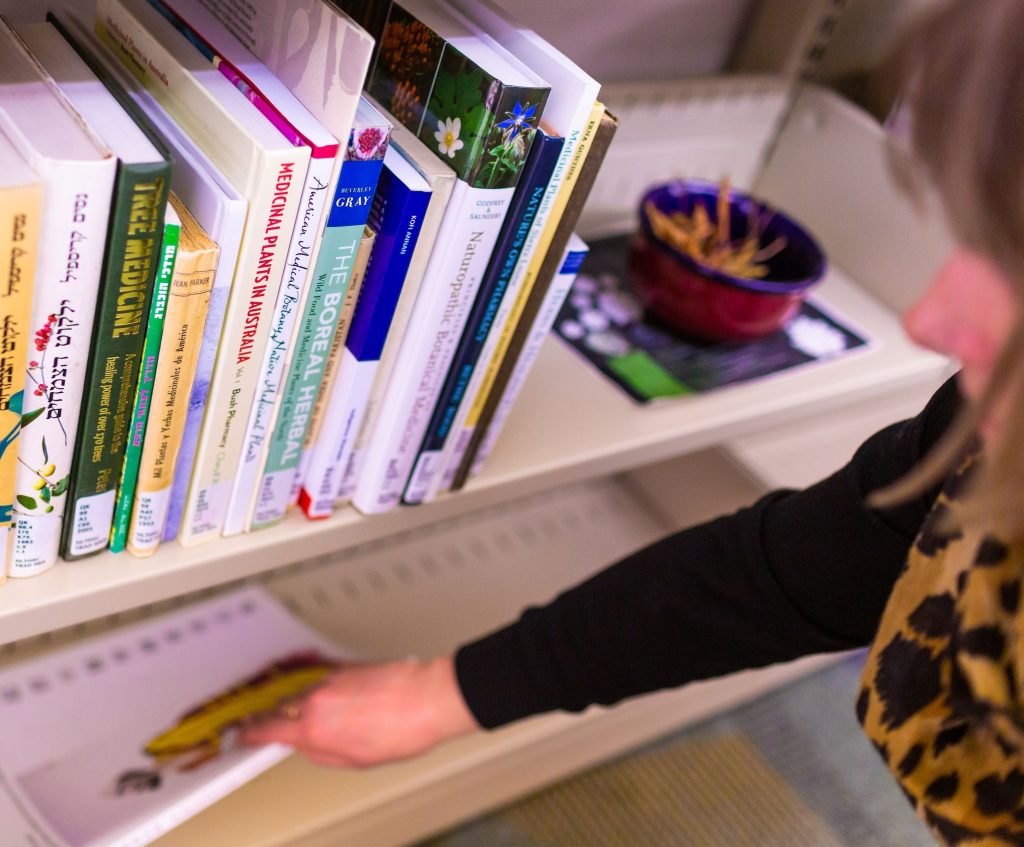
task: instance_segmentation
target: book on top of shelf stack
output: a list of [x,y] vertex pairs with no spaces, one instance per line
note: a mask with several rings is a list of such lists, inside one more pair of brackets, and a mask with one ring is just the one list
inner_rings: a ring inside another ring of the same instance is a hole
[[[430,184],[393,144],[385,158],[384,168],[368,224],[376,231],[375,250],[371,255],[362,292],[345,346],[343,358],[330,393],[318,442],[311,455],[299,497],[299,505],[307,516],[313,518],[327,517],[332,513],[342,470],[338,455],[346,440],[351,438],[356,419],[370,391],[383,344],[418,241],[431,193]],[[312,487],[311,480],[315,480],[318,487]]]
[[13,552],[14,502],[18,464],[18,450],[26,383],[27,352],[30,345],[29,331],[43,198],[43,183],[0,130],[0,455],[0,585],[6,580],[8,566]]
[[118,161],[104,261],[78,435],[78,446],[72,467],[60,553],[66,561],[100,552],[108,546],[126,449],[128,445],[153,289],[160,263],[160,246],[171,168],[168,151],[156,135],[139,126],[51,23],[17,25],[18,32],[76,109],[117,156]]
[[191,393],[203,344],[203,329],[207,321],[220,255],[219,248],[208,236],[183,202],[171,192],[169,214],[173,214],[179,226],[176,248],[171,265],[171,277],[164,317],[160,352],[153,380],[150,409],[151,426],[146,428],[140,459],[137,488],[131,504],[130,524],[125,544],[132,554],[141,557],[151,555],[159,545],[164,529],[175,471],[187,422],[187,403],[182,401]]
[[[394,143],[432,186],[430,201],[422,222],[419,238],[397,300],[392,304],[382,347],[373,354],[377,356],[369,392],[364,401],[350,403],[352,411],[344,413],[345,426],[341,440],[328,441],[327,446],[335,450],[342,471],[336,496],[338,502],[350,499],[369,435],[374,431],[383,400],[420,287],[455,185],[455,172],[405,126],[396,123],[394,130]],[[368,368],[367,359],[358,359],[345,353],[346,367]],[[312,443],[304,451],[302,474],[303,481],[311,458]]]
[[532,140],[532,130],[542,117],[549,92],[548,84],[455,10],[429,0],[410,0],[393,4],[367,89],[390,113],[449,162],[458,176],[383,401],[383,408],[368,444],[352,502],[365,513],[383,512],[398,504],[440,387],[488,261]]
[[291,749],[278,744],[254,748],[239,745],[236,731],[245,718],[269,712],[321,681],[351,655],[289,613],[266,589],[244,588],[56,649],[0,670],[0,825],[4,845],[47,845],[51,847],[143,847],[284,759]]
[[220,335],[244,230],[248,204],[241,193],[136,77],[131,75],[106,45],[100,42],[83,21],[71,14],[63,12],[52,19],[98,75],[108,74],[111,92],[139,109],[162,136],[171,151],[173,162],[171,187],[219,248],[219,258],[205,320],[189,323],[185,345],[200,344],[194,372],[181,373],[183,403],[176,403],[175,411],[186,417],[174,457],[163,478],[170,490],[154,499],[154,520],[163,533],[163,540],[176,539],[213,371]]
[[537,33],[515,21],[489,0],[459,0],[455,5],[478,26],[504,45],[545,79],[551,87],[543,123],[544,132],[564,138],[562,150],[520,249],[518,258],[507,281],[475,366],[468,376],[470,382],[459,390],[462,396],[455,413],[445,410],[447,436],[420,454],[412,477],[416,482],[413,490],[406,490],[409,501],[431,500],[450,485],[451,475],[448,469],[457,463],[457,454],[465,448],[466,440],[463,430],[471,428],[476,396],[485,390],[494,359],[498,358],[524,292],[531,288],[536,277],[539,261],[548,248],[545,235],[561,194],[564,181],[575,171],[575,165],[585,153],[587,127],[594,125],[594,109],[600,90],[598,82]]
[[179,536],[182,544],[194,544],[220,535],[244,438],[247,414],[256,392],[256,385],[270,333],[271,314],[284,274],[287,248],[299,207],[299,197],[310,158],[311,148],[277,129],[235,85],[210,65],[202,53],[153,7],[143,0],[98,0],[95,25],[100,36],[238,188],[250,204],[192,471]]
[[0,19],[0,42],[5,59],[0,65],[0,128],[45,185],[39,242],[48,248],[39,251],[31,317],[33,346],[29,351],[26,374],[15,503],[16,525],[14,550],[8,575],[29,577],[53,566],[57,559],[79,419],[117,163],[116,157],[76,112],[5,19]]
[[333,206],[311,286],[302,307],[295,348],[258,484],[253,491],[254,498],[246,529],[265,526],[281,519],[294,499],[293,492],[297,491],[298,471],[315,398],[320,392],[328,356],[333,344],[356,258],[391,137],[392,122],[367,101],[361,100],[343,163],[338,195]]
[[442,488],[458,489],[466,482],[475,455],[491,421],[534,319],[560,267],[564,250],[571,239],[583,208],[618,126],[617,118],[600,103],[596,103],[587,128],[582,135],[577,155],[570,164],[551,215],[531,264],[530,283],[519,291],[508,321],[504,327],[494,354],[487,365],[480,388],[472,399],[462,430],[454,443],[455,451],[447,461],[442,475]]

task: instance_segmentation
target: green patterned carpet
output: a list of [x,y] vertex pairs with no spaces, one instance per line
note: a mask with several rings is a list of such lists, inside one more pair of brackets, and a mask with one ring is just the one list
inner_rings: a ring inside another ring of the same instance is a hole
[[864,655],[859,654],[746,705],[711,719],[605,765],[588,771],[420,845],[429,847],[703,847],[934,847],[934,840],[912,812],[896,784],[856,724],[853,709]]

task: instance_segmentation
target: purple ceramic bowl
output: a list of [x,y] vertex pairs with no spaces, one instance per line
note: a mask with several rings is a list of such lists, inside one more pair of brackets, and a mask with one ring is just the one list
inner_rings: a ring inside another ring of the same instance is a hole
[[674,212],[692,213],[698,202],[706,206],[710,220],[715,223],[719,185],[707,181],[683,180],[656,186],[644,194],[639,208],[640,226],[630,245],[628,264],[630,279],[645,307],[670,325],[690,335],[707,340],[747,340],[767,335],[782,326],[797,310],[809,292],[823,277],[827,266],[824,254],[814,238],[792,218],[756,199],[736,191],[730,191],[730,240],[740,240],[745,236],[751,211],[765,221],[760,244],[769,244],[781,235],[787,246],[765,262],[769,271],[764,278],[743,278],[703,265],[655,236],[643,207],[649,202],[666,214]]

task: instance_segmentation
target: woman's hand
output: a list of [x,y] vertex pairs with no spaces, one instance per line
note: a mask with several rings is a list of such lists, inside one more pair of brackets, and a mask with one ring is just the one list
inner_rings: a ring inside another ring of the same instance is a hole
[[416,660],[372,665],[351,665],[333,674],[321,685],[282,712],[288,716],[260,720],[243,729],[242,742],[252,745],[280,742],[291,746],[318,764],[359,768],[408,757],[424,752],[443,740],[470,732],[478,727],[462,698],[455,676],[453,658],[447,656],[424,662]]

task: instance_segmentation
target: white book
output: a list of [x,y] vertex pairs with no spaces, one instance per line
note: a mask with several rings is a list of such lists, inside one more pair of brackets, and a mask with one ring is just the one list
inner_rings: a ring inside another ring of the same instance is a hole
[[281,284],[289,242],[310,157],[310,148],[285,136],[169,22],[145,0],[97,0],[96,31],[249,201],[249,210],[231,290],[179,534],[182,544],[193,544],[220,536],[238,462],[242,450],[246,424],[270,332],[271,314]]
[[559,264],[559,270],[551,282],[535,318],[516,364],[503,391],[497,407],[476,454],[471,470],[472,475],[479,473],[486,459],[492,451],[513,407],[566,298],[571,290],[581,265],[589,250],[588,246],[575,232],[570,238]]
[[[380,513],[398,505],[461,333],[498,235],[529,145],[522,143],[524,123],[540,120],[549,90],[546,82],[455,11],[430,0],[407,0],[393,5],[371,79],[370,92],[387,107],[406,80],[399,75],[401,62],[389,52],[388,28],[404,26],[416,19],[445,42],[425,102],[443,111],[436,114],[429,107],[403,122],[421,138],[431,140],[440,154],[451,158],[458,178],[419,292],[357,481],[352,501],[363,513]],[[480,88],[485,90],[477,110],[467,112],[466,143],[462,138],[461,115],[447,114],[448,93],[460,90],[460,78],[481,77]],[[495,152],[499,146],[506,152],[499,157]]]
[[[0,43],[4,61],[0,63],[0,128],[45,185],[39,243],[47,248],[39,250],[30,326],[34,335],[28,356],[14,508],[16,518],[14,551],[9,576],[29,576],[45,571],[57,562],[62,521],[77,432],[117,163],[116,157],[87,126],[4,18],[0,23]],[[48,502],[38,495],[43,489],[51,495]]]
[[271,318],[270,335],[258,378],[255,396],[250,410],[223,528],[224,536],[244,532],[261,469],[283,381],[291,353],[300,309],[326,220],[325,213],[333,199],[341,169],[338,139],[326,129],[264,63],[255,58],[220,21],[197,0],[165,0],[159,6],[167,18],[192,40],[215,66],[247,96],[277,129],[296,144],[309,147],[311,153],[297,214],[286,256],[285,270]]
[[547,188],[543,195],[489,333],[442,450],[420,455],[414,476],[418,482],[417,490],[410,500],[416,502],[435,500],[440,492],[448,490],[475,429],[472,412],[481,390],[486,390],[485,379],[492,359],[503,355],[503,339],[507,340],[514,328],[509,325],[517,320],[516,304],[536,280],[530,274],[537,266],[531,263],[537,252],[546,229],[558,194],[600,90],[599,84],[538,34],[513,21],[490,0],[453,0],[454,4],[479,26],[543,76],[552,87],[544,113],[544,127],[566,139]]
[[156,127],[171,151],[173,162],[171,185],[173,190],[220,249],[220,259],[215,273],[198,365],[190,389],[183,394],[188,406],[185,434],[174,466],[169,469],[173,480],[167,488],[151,492],[137,492],[137,498],[144,500],[135,511],[150,516],[148,520],[135,526],[132,545],[138,549],[156,550],[168,524],[172,525],[171,537],[175,537],[182,512],[214,366],[216,354],[245,225],[248,204],[245,198],[140,82],[125,70],[118,59],[74,15],[60,14],[59,21],[105,67]]
[[[336,449],[339,482],[335,497],[336,501],[346,501],[351,497],[369,434],[375,430],[384,394],[390,380],[429,258],[436,244],[440,225],[446,213],[455,181],[454,171],[408,129],[396,122],[393,132],[393,142],[416,167],[431,186],[432,193],[419,237],[379,360],[377,364],[368,396],[362,406],[350,401],[348,405],[352,415],[349,436],[333,443],[318,437],[319,449]],[[304,452],[300,480],[306,478],[314,444]]]
[[295,618],[265,589],[246,588],[67,646],[0,670],[0,829],[3,845],[48,845],[52,847],[143,847],[285,758],[291,749],[280,744],[246,749],[237,743],[237,728],[244,716],[264,712],[323,678],[343,656],[343,650]]

